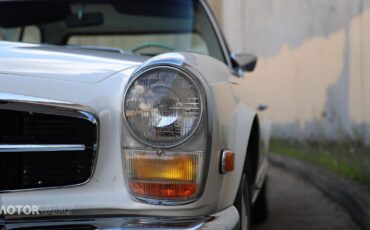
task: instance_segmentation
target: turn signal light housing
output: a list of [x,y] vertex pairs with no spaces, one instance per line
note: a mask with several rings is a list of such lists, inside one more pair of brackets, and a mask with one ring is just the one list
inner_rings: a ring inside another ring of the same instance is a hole
[[231,172],[234,170],[234,161],[235,155],[233,151],[229,150],[223,150],[221,154],[221,159],[220,172],[224,174]]
[[128,177],[128,187],[133,195],[138,198],[162,201],[183,200],[188,200],[196,197],[199,191],[201,179],[201,175],[203,163],[203,152],[188,152],[144,150],[124,150],[125,155],[126,173]]

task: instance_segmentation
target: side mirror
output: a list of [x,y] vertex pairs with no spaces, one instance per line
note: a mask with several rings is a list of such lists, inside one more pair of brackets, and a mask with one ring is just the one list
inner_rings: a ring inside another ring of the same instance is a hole
[[257,58],[255,55],[247,54],[235,54],[231,56],[231,57],[233,64],[238,72],[243,71],[243,72],[246,71],[253,72],[257,64]]
[[268,109],[268,105],[263,104],[259,104],[257,107],[257,110],[260,111],[264,111]]

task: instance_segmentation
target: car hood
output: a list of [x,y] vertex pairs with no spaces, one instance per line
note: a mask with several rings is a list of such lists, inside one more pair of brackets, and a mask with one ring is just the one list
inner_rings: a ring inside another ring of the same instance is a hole
[[108,51],[102,51],[71,48],[60,46],[42,45],[7,42],[0,42],[0,74],[5,74],[21,76],[45,78],[86,83],[92,83],[101,81],[118,72],[139,65],[149,58],[138,56],[129,53],[125,54]]

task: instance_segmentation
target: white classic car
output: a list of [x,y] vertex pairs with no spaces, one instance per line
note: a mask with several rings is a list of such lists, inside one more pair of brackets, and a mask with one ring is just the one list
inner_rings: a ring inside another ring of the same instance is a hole
[[[0,229],[223,229],[249,229],[252,219],[261,221],[266,218],[265,176],[267,167],[268,126],[262,120],[259,111],[266,108],[248,105],[248,100],[234,90],[242,81],[243,71],[253,71],[257,60],[253,55],[232,55],[206,2],[202,0],[111,0],[29,1],[0,1]],[[30,207],[36,212],[29,213]]]

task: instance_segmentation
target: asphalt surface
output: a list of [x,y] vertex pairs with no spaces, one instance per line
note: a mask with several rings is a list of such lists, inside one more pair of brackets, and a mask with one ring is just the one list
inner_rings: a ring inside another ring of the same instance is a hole
[[268,176],[268,183],[267,192],[269,211],[269,217],[266,223],[257,226],[253,226],[253,230],[275,230],[286,229],[323,230],[356,230],[360,228],[353,222],[347,211],[322,193],[315,187],[298,176],[287,172],[283,169],[270,165]]

